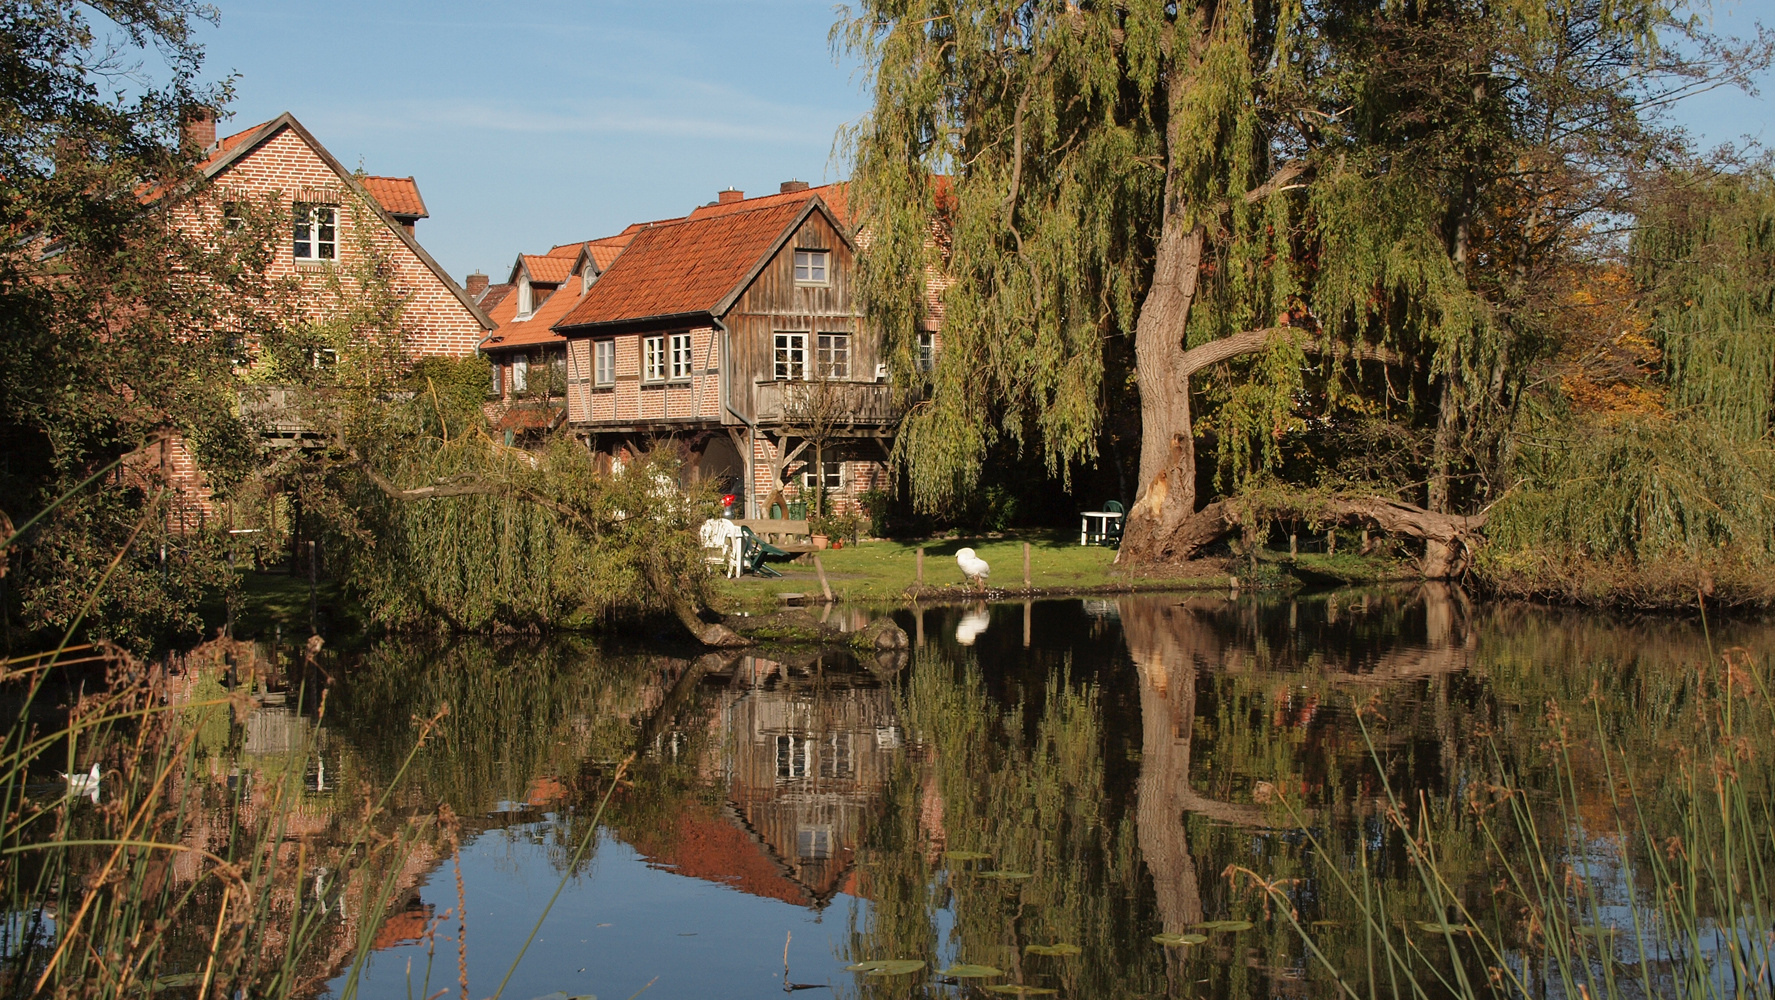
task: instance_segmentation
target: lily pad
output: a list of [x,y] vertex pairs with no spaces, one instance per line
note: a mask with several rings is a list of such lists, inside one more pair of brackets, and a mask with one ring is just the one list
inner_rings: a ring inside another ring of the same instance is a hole
[[1431,922],[1420,922],[1416,925],[1421,930],[1432,933],[1438,933],[1467,934],[1472,932],[1472,928],[1464,924],[1450,924]]
[[1031,944],[1024,947],[1027,954],[1066,957],[1073,957],[1082,954],[1082,947],[1069,943],[1056,943],[1049,945]]
[[1342,921],[1327,919],[1316,920],[1311,922],[1310,926],[1317,928],[1329,928],[1342,926]]
[[1254,926],[1250,921],[1234,920],[1216,920],[1193,925],[1198,929],[1213,932],[1224,932],[1228,933],[1245,931],[1250,929]]
[[1032,878],[1032,873],[1008,870],[991,870],[976,873],[981,877],[1010,880],[1020,880]]
[[869,976],[890,976],[910,974],[923,970],[927,964],[923,960],[900,959],[885,959],[866,961],[845,967],[845,971],[859,972]]
[[962,850],[944,851],[943,857],[950,860],[964,862],[968,861],[987,860],[991,855],[982,852]]
[[999,976],[1004,974],[1000,969],[991,966],[961,963],[940,971],[939,975],[957,978],[985,978]]
[[1156,935],[1151,939],[1155,942],[1167,946],[1175,946],[1196,945],[1204,943],[1208,940],[1207,935],[1197,934],[1177,934],[1167,933]]
[[1057,993],[1056,989],[1018,984],[995,984],[984,987],[985,991],[996,994],[1017,995],[1053,995]]
[[1621,928],[1613,926],[1582,926],[1574,929],[1576,934],[1583,936],[1598,936],[1602,937],[1611,936],[1619,933]]

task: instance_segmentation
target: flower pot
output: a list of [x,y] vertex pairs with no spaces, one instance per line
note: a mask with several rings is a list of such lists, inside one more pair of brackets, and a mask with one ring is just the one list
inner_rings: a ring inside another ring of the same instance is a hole
[[815,549],[820,550],[824,550],[828,548],[829,539],[828,536],[821,534],[812,534],[811,541]]

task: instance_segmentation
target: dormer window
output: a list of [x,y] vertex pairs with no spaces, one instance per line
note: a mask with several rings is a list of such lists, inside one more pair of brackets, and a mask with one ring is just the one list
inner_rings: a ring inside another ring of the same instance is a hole
[[529,318],[534,312],[539,303],[539,297],[536,290],[527,276],[521,276],[518,287],[517,314],[515,318],[520,320]]
[[830,252],[825,250],[795,250],[794,255],[795,279],[798,284],[827,284],[829,280],[829,264]]
[[581,279],[582,277],[582,295],[594,284],[598,277],[597,273],[589,259],[582,270]]
[[338,208],[333,206],[298,203],[294,205],[293,255],[297,260],[330,261],[337,259]]

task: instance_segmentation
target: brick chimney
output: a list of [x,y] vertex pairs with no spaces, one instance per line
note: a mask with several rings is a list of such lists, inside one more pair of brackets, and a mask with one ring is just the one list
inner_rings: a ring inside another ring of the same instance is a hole
[[725,205],[737,202],[744,199],[744,193],[737,189],[730,188],[718,192],[717,204]]
[[779,193],[784,194],[801,192],[809,189],[808,182],[797,180],[790,180],[781,183]]
[[215,112],[207,108],[196,108],[184,124],[184,141],[200,153],[207,153],[217,145],[217,134]]
[[485,293],[489,285],[489,280],[486,274],[477,271],[466,278],[464,289],[472,300],[478,302]]

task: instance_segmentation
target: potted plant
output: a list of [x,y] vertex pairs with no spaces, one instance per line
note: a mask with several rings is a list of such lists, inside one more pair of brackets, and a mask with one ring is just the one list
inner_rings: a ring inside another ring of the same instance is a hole
[[830,515],[819,515],[809,519],[810,540],[815,548],[819,550],[827,549],[832,539],[842,537],[842,526],[837,518]]

